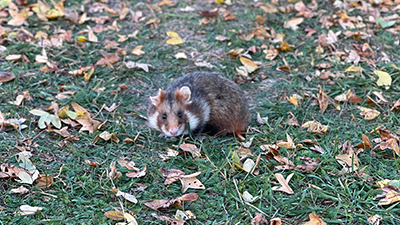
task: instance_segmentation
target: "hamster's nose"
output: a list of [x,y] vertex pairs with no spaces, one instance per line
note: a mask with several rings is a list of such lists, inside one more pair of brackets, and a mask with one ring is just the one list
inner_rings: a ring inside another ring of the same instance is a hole
[[175,135],[173,136],[177,135],[178,131],[178,128],[176,127],[172,128],[170,128],[169,131],[171,134],[171,135]]

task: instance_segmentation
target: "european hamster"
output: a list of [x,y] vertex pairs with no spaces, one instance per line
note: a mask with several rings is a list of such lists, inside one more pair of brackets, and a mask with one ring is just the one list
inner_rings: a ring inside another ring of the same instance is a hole
[[216,73],[206,72],[193,72],[185,75],[175,80],[164,90],[160,89],[157,95],[150,98],[150,104],[147,115],[147,124],[149,127],[162,132],[168,137],[179,136],[183,134],[188,134],[187,121],[193,134],[198,134],[204,130],[210,131],[214,134],[225,134],[232,131],[238,137],[244,141],[244,138],[240,132],[245,131],[250,118],[248,106],[244,93],[236,83]]

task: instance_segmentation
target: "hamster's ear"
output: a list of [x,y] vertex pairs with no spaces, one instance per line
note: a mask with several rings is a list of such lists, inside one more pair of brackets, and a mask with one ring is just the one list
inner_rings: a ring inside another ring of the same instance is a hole
[[179,89],[176,90],[175,93],[174,97],[183,104],[189,104],[191,103],[190,98],[191,100],[191,91],[189,87],[188,86],[184,86]]
[[154,96],[150,97],[150,99],[153,105],[156,106],[160,105],[164,100],[165,98],[166,92],[164,90],[160,89],[159,90],[159,91],[157,95],[158,96]]

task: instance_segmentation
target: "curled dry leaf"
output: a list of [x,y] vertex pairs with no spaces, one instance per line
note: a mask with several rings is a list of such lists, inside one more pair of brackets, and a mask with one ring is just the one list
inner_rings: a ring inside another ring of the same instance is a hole
[[285,22],[284,27],[285,28],[291,28],[292,30],[296,30],[300,27],[297,26],[304,21],[304,18],[300,17],[299,18],[295,18]]
[[15,77],[11,72],[0,72],[0,83],[4,82],[8,82],[16,78]]
[[296,166],[295,169],[305,172],[309,173],[313,171],[318,167],[319,163],[321,163],[322,160],[318,157],[317,159],[313,159],[309,157],[299,157],[300,160],[304,161],[305,164]]
[[309,216],[310,221],[303,223],[301,224],[304,225],[325,225],[327,224],[314,213],[310,213]]
[[368,222],[373,225],[379,225],[380,223],[380,221],[382,218],[380,215],[376,214],[368,218]]
[[319,134],[323,135],[328,129],[328,125],[325,126],[320,123],[316,121],[308,121],[302,125],[302,128],[307,128],[307,131],[312,133],[315,134]]
[[376,197],[384,196],[384,198],[379,201],[378,204],[379,205],[389,205],[396,202],[400,201],[400,192],[399,188],[393,185],[386,185],[382,188],[383,193]]
[[21,205],[20,207],[20,211],[18,215],[31,215],[36,214],[36,212],[40,211],[44,208],[39,207],[35,207],[27,205]]
[[183,175],[179,178],[182,184],[182,193],[186,192],[188,188],[197,189],[205,189],[205,187],[196,177],[202,172],[198,172],[188,175]]
[[[251,221],[251,225],[257,225],[264,224],[268,224],[268,220],[264,218],[262,214],[260,213],[255,213],[255,215],[253,219]],[[275,223],[274,225],[281,225],[276,223]]]
[[391,109],[391,111],[398,110],[400,109],[400,99],[396,101]]
[[278,173],[276,173],[274,174],[278,181],[281,185],[281,187],[275,186],[271,188],[273,190],[280,191],[284,192],[288,194],[294,194],[294,191],[290,188],[289,184],[288,184],[290,180],[294,174],[294,173],[291,174],[285,179],[282,174]]
[[92,167],[93,168],[100,167],[100,163],[96,162],[97,161],[85,160],[85,163]]
[[354,89],[351,89],[344,93],[335,97],[335,100],[341,102],[355,103],[359,103],[363,101],[363,99],[362,98],[357,96]]
[[115,166],[114,162],[111,162],[110,167],[111,170],[110,171],[108,174],[108,177],[112,179],[113,180],[115,180],[121,177],[122,175],[122,173],[118,171],[117,170],[116,166]]
[[29,192],[29,190],[23,186],[19,186],[21,187],[15,189],[11,189],[11,192],[17,194],[24,194]]
[[371,148],[372,146],[371,142],[370,142],[368,137],[366,135],[362,134],[362,143],[361,143],[357,145],[353,147],[355,148],[360,148],[364,149]]
[[201,156],[200,150],[202,149],[195,147],[197,146],[193,144],[183,143],[179,146],[181,147],[179,148],[185,152],[191,153],[194,158],[200,158]]
[[279,141],[277,142],[277,146],[281,147],[285,147],[287,149],[295,149],[296,146],[295,145],[293,141],[289,135],[287,134],[286,133],[287,139],[286,141]]
[[380,112],[374,109],[366,108],[367,107],[363,107],[359,106],[361,107],[357,107],[361,110],[360,115],[364,116],[364,119],[367,120],[372,120],[379,116],[380,114]]
[[294,127],[299,127],[299,123],[297,119],[293,113],[289,111],[288,114],[292,117],[290,118],[289,119],[287,123],[290,125]]
[[147,168],[145,164],[143,169],[144,170],[142,170],[138,172],[129,172],[125,175],[128,177],[133,178],[137,178],[142,177],[146,175],[146,170]]
[[132,195],[128,193],[120,191],[119,189],[113,188],[112,190],[115,194],[116,192],[116,196],[120,196],[129,201],[135,204],[138,202],[135,196]]
[[261,117],[259,112],[257,112],[257,123],[260,125],[269,123],[268,122],[268,117]]
[[175,213],[175,218],[180,220],[185,221],[191,219],[196,219],[196,216],[189,210],[185,211],[177,210],[176,215]]
[[164,169],[159,169],[159,171],[166,179],[164,183],[166,185],[168,185],[178,180],[179,180],[180,177],[185,174],[183,171],[175,169],[166,170]]
[[133,49],[131,53],[138,56],[145,54],[146,53],[142,50],[143,46],[144,45],[141,45],[137,46]]

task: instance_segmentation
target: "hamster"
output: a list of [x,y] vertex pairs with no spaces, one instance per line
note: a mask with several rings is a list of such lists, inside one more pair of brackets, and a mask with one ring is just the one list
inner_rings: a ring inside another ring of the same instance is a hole
[[236,83],[216,73],[206,72],[193,72],[185,75],[175,80],[164,90],[160,89],[157,95],[150,98],[150,104],[147,114],[147,124],[149,127],[162,132],[166,136],[170,137],[179,136],[183,134],[188,134],[187,122],[189,124],[190,130],[195,135],[200,133],[204,130],[209,131],[214,134],[220,134],[233,133],[242,140],[246,139],[241,134],[246,128],[250,119],[250,114],[244,93]]

